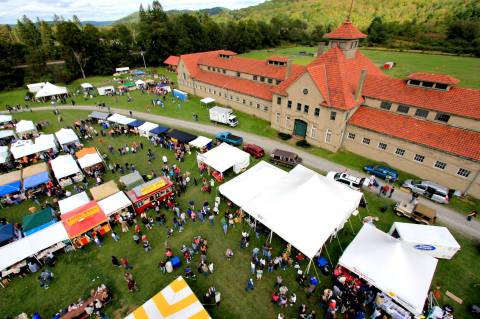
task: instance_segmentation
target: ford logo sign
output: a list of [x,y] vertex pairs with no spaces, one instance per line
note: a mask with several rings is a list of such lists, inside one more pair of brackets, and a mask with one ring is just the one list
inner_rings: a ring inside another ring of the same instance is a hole
[[419,250],[430,251],[432,251],[436,249],[436,247],[431,245],[415,245],[414,247]]

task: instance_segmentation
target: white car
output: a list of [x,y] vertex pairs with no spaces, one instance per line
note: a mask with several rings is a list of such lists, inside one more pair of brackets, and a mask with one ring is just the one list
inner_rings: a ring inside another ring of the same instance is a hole
[[326,177],[329,179],[334,180],[341,183],[346,185],[351,188],[355,190],[359,190],[364,187],[368,187],[370,180],[369,178],[363,178],[354,176],[344,172],[336,172],[332,171],[327,173]]

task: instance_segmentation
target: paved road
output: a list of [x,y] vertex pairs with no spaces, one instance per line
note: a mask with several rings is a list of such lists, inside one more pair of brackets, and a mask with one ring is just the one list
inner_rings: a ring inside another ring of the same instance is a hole
[[[263,147],[268,153],[275,148],[279,148],[297,153],[303,160],[303,164],[314,169],[326,172],[329,171],[345,171],[347,168],[284,143],[265,137],[229,128],[228,131],[241,136],[249,143],[253,143]],[[465,216],[451,209],[447,206],[438,204],[423,198],[419,198],[419,202],[433,208],[437,211],[437,215],[439,222],[450,227],[467,236],[480,239],[480,222],[476,220],[467,223]],[[214,135],[221,130],[226,130],[223,126],[210,125],[167,117],[159,115],[134,111],[132,117],[139,119],[150,121],[187,130],[193,130],[209,134]],[[409,201],[411,197],[410,194],[397,189],[391,198],[396,201]],[[87,110],[91,111],[95,110],[102,111],[98,107],[92,106],[58,106],[58,109],[71,110]],[[120,108],[111,108],[111,112],[114,112],[129,116],[129,110]],[[53,107],[48,106],[46,107],[37,107],[33,108],[34,111],[47,110],[52,110]],[[348,169],[351,174],[358,176],[366,176],[365,173]]]

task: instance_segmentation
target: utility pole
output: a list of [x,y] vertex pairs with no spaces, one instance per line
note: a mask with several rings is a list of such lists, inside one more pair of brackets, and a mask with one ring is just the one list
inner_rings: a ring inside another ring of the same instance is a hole
[[348,16],[348,20],[351,20],[351,16],[354,2],[354,0],[351,0],[351,2]]
[[140,51],[140,53],[142,57],[144,65],[145,71],[147,69],[145,60],[144,55],[144,51]]

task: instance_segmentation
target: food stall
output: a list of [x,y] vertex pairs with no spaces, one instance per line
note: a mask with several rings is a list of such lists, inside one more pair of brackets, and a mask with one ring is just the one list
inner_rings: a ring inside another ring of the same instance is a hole
[[99,205],[107,217],[109,217],[126,209],[133,205],[125,194],[125,193],[119,190],[115,182],[112,180],[108,182],[90,189],[93,199],[97,201]]
[[8,195],[14,195],[21,192],[21,172],[22,171],[18,170],[17,171],[13,171],[2,175],[0,175],[0,197],[2,197]]
[[124,189],[129,190],[144,183],[145,182],[143,178],[138,171],[133,171],[135,172],[120,177],[119,182],[123,185]]
[[0,133],[0,145],[2,146],[6,146],[11,144],[13,140],[17,139],[17,137],[14,131],[12,130],[1,130]]
[[198,136],[197,138],[189,142],[189,145],[202,151],[208,150],[212,148],[212,139],[202,136]]
[[77,161],[84,173],[89,176],[94,176],[94,172],[97,170],[104,172],[105,168],[105,165],[102,158],[95,147],[88,147],[84,148],[74,154],[77,156]]
[[39,155],[37,154],[35,146],[32,140],[17,140],[16,142],[12,143],[10,147],[10,151],[14,159],[17,163],[19,162],[23,164],[27,164],[31,161],[36,161],[39,159]]
[[138,132],[140,136],[149,137],[151,136],[150,131],[158,127],[158,125],[150,122],[145,122],[145,123],[138,127]]
[[166,127],[158,126],[148,132],[152,135],[158,137],[161,135],[166,133],[170,128]]
[[55,154],[58,153],[58,144],[54,135],[55,134],[42,134],[36,138],[35,139],[35,146],[38,152],[42,153],[43,152],[50,152],[50,151]]
[[199,166],[206,165],[213,170],[211,174],[218,182],[223,181],[224,174],[228,169],[232,168],[235,173],[238,174],[249,166],[250,162],[250,155],[244,151],[225,143],[223,143],[205,153],[197,155],[197,162]]
[[140,214],[150,207],[153,207],[153,202],[156,200],[162,200],[167,197],[173,194],[173,184],[168,178],[164,177],[159,177],[141,185],[135,187],[131,190],[126,193],[132,203],[136,212]]
[[56,132],[55,135],[61,147],[67,147],[73,145],[79,144],[80,143],[79,139],[77,135],[73,129],[67,129],[63,128]]
[[178,142],[186,144],[192,141],[197,138],[197,136],[189,133],[174,129],[166,133],[165,135],[170,138],[173,142],[178,143]]
[[51,181],[48,164],[43,162],[33,165],[27,167],[22,170],[23,182],[23,190],[35,193],[42,191],[44,186]]
[[19,135],[30,134],[37,133],[37,129],[35,125],[32,121],[22,120],[16,124],[16,133]]
[[24,216],[22,220],[22,226],[25,236],[28,236],[45,228],[56,223],[57,219],[54,216],[52,208],[46,208],[44,209],[29,215]]
[[89,113],[89,118],[97,120],[98,122],[105,121],[107,120],[110,115],[111,114],[107,113],[94,111],[90,114]]
[[9,151],[9,150],[8,146],[0,146],[0,167],[7,169],[11,166],[12,166],[12,157]]
[[56,158],[50,161],[51,168],[58,182],[61,187],[65,187],[73,184],[79,182],[83,181],[84,177],[77,163],[74,158],[70,155],[61,155]]
[[82,192],[77,194],[76,194],[61,200],[58,202],[59,208],[60,213],[66,213],[73,210],[78,207],[82,206],[90,202],[91,201],[86,192]]

